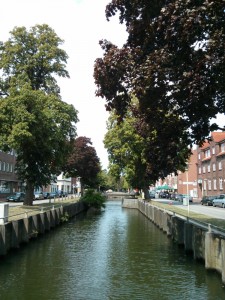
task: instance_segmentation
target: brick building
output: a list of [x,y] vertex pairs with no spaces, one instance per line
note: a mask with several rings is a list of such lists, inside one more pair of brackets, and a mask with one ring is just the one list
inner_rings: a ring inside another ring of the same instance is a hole
[[203,147],[198,147],[198,158],[197,162],[198,178],[198,184],[201,196],[204,195],[218,195],[225,192],[225,132],[212,132],[210,141],[206,141],[202,146]]
[[197,149],[193,150],[192,149],[192,154],[188,162],[186,171],[184,172],[178,171],[177,186],[177,192],[180,194],[186,194],[191,196],[194,198],[199,198],[199,191],[197,181]]
[[17,177],[15,170],[16,156],[14,151],[7,153],[0,151],[0,198],[4,198],[9,194],[16,191],[20,191],[21,189],[21,182]]

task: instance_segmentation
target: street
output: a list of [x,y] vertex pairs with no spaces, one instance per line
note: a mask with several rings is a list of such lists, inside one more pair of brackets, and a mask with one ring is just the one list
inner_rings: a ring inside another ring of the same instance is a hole
[[160,202],[165,203],[170,203],[173,205],[178,205],[180,209],[188,210],[194,212],[203,214],[212,217],[225,220],[225,209],[211,206],[204,206],[199,203],[190,203],[190,205],[184,205],[180,202],[167,199],[152,199],[152,201]]

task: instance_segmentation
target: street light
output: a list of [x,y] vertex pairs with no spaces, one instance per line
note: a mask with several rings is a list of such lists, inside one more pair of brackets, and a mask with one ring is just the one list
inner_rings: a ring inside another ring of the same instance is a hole
[[187,190],[187,197],[188,205],[187,203],[188,207],[188,216],[189,214],[189,188],[188,183],[189,185],[188,180],[189,180],[188,175],[188,168],[189,164],[188,163],[186,170],[186,176]]

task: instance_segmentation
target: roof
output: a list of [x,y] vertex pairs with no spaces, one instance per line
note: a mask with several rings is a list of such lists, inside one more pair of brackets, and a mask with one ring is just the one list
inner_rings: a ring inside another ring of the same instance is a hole
[[[225,141],[225,131],[223,132],[212,132],[211,135],[211,139],[216,143],[221,143],[219,142]],[[210,140],[206,140],[202,146],[202,147],[199,148],[202,150],[204,150],[210,147]]]
[[225,140],[225,132],[212,132],[211,135],[212,139],[217,143],[221,142],[221,141]]

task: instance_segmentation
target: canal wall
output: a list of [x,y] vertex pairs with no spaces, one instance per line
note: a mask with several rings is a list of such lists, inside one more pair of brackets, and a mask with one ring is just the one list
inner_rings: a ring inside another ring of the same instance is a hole
[[0,256],[6,255],[10,249],[18,248],[21,244],[29,242],[33,238],[37,238],[39,235],[49,231],[60,224],[84,211],[84,207],[82,202],[78,202],[74,203],[71,203],[65,206],[61,206],[56,208],[53,206],[51,210],[41,212],[34,215],[27,215],[23,218],[0,225]]
[[189,252],[193,254],[194,259],[204,260],[205,264],[205,268],[215,270],[221,274],[223,283],[225,283],[225,235],[212,231],[210,226],[204,226],[189,218],[180,215],[176,215],[173,213],[160,208],[142,200],[132,199],[122,199],[122,207],[138,209],[142,213],[165,233],[169,236],[179,245],[183,246],[186,252]]

